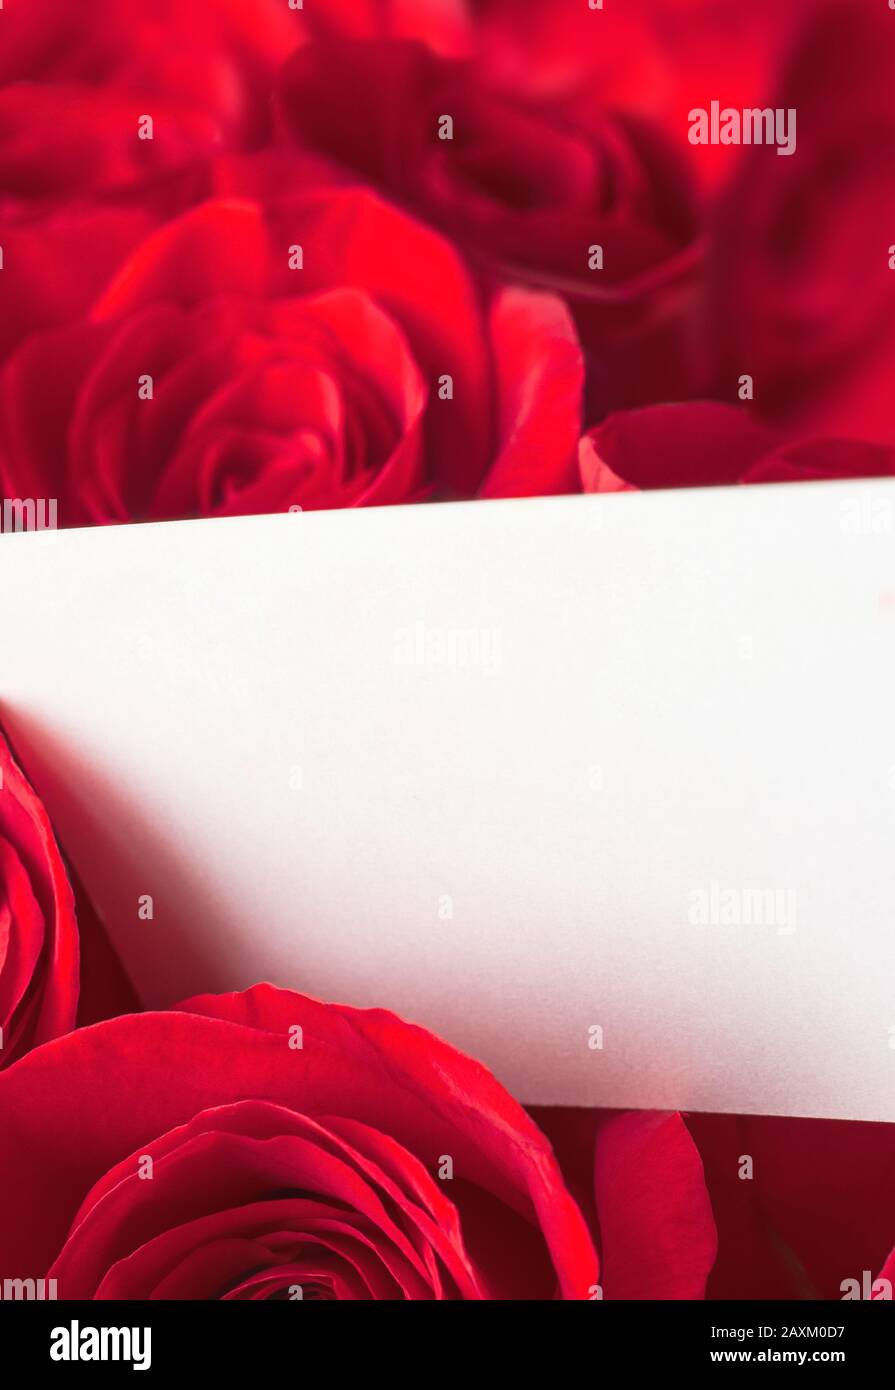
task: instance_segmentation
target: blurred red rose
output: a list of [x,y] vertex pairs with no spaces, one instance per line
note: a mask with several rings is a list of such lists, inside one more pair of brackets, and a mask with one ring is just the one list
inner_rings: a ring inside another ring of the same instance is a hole
[[[0,56],[0,182],[4,198],[21,194],[44,198],[62,191],[82,194],[92,187],[114,188],[212,148],[224,138],[255,142],[267,131],[270,84],[277,66],[302,38],[300,15],[279,0],[255,0],[249,8],[239,0],[152,0],[92,0],[89,11],[53,0],[6,0]],[[152,141],[137,139],[137,120],[151,114],[156,127]]]
[[470,49],[474,40],[472,19],[466,0],[327,0],[326,6],[308,5],[303,12],[303,28],[306,37],[341,35],[357,38],[384,36],[420,39],[435,51],[450,56],[464,56]]
[[854,439],[819,438],[787,441],[736,407],[709,402],[657,406],[613,415],[582,438],[579,453],[582,487],[585,492],[606,492],[623,490],[895,476],[895,449]]
[[8,1065],[36,1045],[67,1032],[74,1024],[78,1005],[79,943],[72,889],[44,807],[19,768],[0,733],[0,1067]]
[[212,200],[165,224],[133,252],[87,316],[28,337],[0,372],[0,485],[12,496],[56,496],[64,525],[410,501],[438,492],[465,495],[562,491],[574,485],[582,368],[572,322],[561,301],[549,295],[507,290],[483,304],[456,253],[440,237],[362,190],[332,189],[262,207],[246,200]]
[[797,116],[797,148],[793,157],[779,158],[771,148],[744,149],[736,176],[720,205],[712,227],[710,271],[711,343],[716,366],[712,393],[731,397],[741,373],[753,375],[756,407],[768,419],[793,433],[847,434],[882,443],[895,443],[895,395],[890,387],[895,369],[895,58],[895,15],[874,0],[820,0],[768,105],[795,109]]
[[156,214],[147,206],[120,207],[90,202],[77,207],[61,206],[36,217],[16,217],[0,224],[4,268],[0,276],[0,362],[32,332],[53,326],[84,313],[106,284],[113,269],[157,223]]
[[0,359],[32,330],[60,323],[89,306],[121,259],[157,223],[207,195],[207,158],[228,149],[252,146],[267,135],[274,70],[301,37],[298,15],[279,0],[259,0],[249,8],[235,0],[208,5],[204,0],[94,0],[88,9],[54,0],[7,0],[3,13],[0,56]]
[[697,228],[683,165],[658,129],[634,116],[616,114],[593,102],[585,109],[509,95],[480,63],[447,60],[416,41],[322,41],[304,46],[285,64],[278,98],[279,124],[286,141],[333,164],[332,178],[363,179],[446,232],[488,281],[520,283],[561,293],[573,310],[580,335],[591,357],[589,406],[592,413],[687,388],[686,323],[692,306],[686,289],[698,257]]
[[154,0],[150,7],[142,0],[93,0],[88,14],[75,5],[60,6],[56,0],[5,0],[3,49],[0,53],[0,84],[18,80],[45,82],[72,80],[101,84],[114,79],[123,85],[147,75],[173,87],[177,78],[186,91],[200,79],[203,62],[235,65],[243,71],[269,70],[295,46],[303,16],[278,0],[254,0],[249,9],[241,0],[217,0],[212,8],[203,0]]
[[[582,0],[469,0],[478,51],[495,78],[535,95],[574,102],[580,109],[595,105],[628,112],[659,123],[671,142],[688,149],[689,110],[721,95],[724,104],[738,107],[760,104],[778,75],[779,65],[804,19],[823,0],[751,0],[747,6],[740,0],[641,0],[635,5],[606,4],[599,12]],[[727,174],[734,151],[727,147],[705,147],[694,167],[700,185],[712,187]]]
[[98,193],[106,197],[122,197],[138,185],[144,194],[223,147],[220,123],[209,108],[189,102],[173,102],[168,96],[115,87],[84,87],[76,83],[37,84],[18,82],[0,89],[0,174],[3,191],[0,209],[13,226],[38,210],[51,211],[60,202]]
[[549,1145],[530,1118],[482,1066],[390,1013],[323,1004],[291,992],[260,986],[243,994],[193,999],[176,1011],[129,1016],[77,1031],[55,1046],[38,1050],[0,1077],[0,1267],[57,1278],[59,1298],[166,1298],[590,1299],[598,1283],[598,1264],[584,1220],[567,1191]]

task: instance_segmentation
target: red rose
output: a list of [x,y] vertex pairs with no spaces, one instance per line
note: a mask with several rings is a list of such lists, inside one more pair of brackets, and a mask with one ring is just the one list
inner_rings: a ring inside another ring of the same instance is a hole
[[418,42],[383,39],[319,41],[300,48],[285,64],[278,97],[280,125],[287,142],[332,162],[335,177],[362,178],[448,233],[490,281],[521,283],[562,293],[574,311],[579,332],[592,357],[590,409],[598,414],[612,404],[633,404],[678,389],[687,376],[681,318],[690,309],[682,290],[696,260],[696,226],[682,166],[659,131],[634,117],[612,113],[592,102],[586,108],[509,96],[480,63],[445,59]]
[[0,734],[0,1067],[7,1065],[38,1044],[61,1035],[74,1026],[78,1000],[79,943],[72,890],[44,807],[16,764],[5,740]]
[[851,439],[784,440],[739,409],[706,401],[615,414],[590,431],[581,442],[579,453],[582,486],[585,492],[605,492],[632,489],[667,488],[742,483],[762,483],[895,476],[895,449]]
[[779,158],[773,150],[756,146],[742,152],[739,170],[713,221],[710,291],[716,388],[729,398],[743,372],[753,375],[756,409],[791,433],[845,434],[895,444],[895,399],[891,387],[895,365],[895,150],[895,15],[875,0],[827,0],[814,6],[815,18],[805,29],[781,82],[765,105],[796,110],[797,146],[793,157]]
[[582,366],[571,320],[559,299],[516,289],[482,303],[456,253],[441,238],[361,190],[334,189],[278,201],[266,210],[249,201],[211,201],[162,226],[127,259],[88,317],[28,338],[0,372],[1,483],[7,495],[58,497],[61,522],[65,525],[421,500],[435,490],[462,494],[560,491],[573,486]]
[[533,1122],[482,1066],[389,1013],[322,1004],[294,993],[261,986],[242,994],[199,998],[174,1011],[125,1017],[75,1032],[51,1048],[37,1050],[0,1078],[0,1267],[58,1279],[59,1298],[290,1298],[433,1299],[592,1297],[598,1280],[598,1264],[583,1218],[564,1186],[549,1145]]

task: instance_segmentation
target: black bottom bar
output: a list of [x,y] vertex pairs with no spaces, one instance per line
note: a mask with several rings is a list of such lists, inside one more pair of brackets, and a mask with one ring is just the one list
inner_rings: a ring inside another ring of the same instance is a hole
[[851,1373],[886,1364],[895,1330],[891,1302],[628,1303],[603,1301],[585,1305],[496,1305],[441,1310],[420,1304],[402,1313],[360,1304],[339,1314],[299,1303],[150,1303],[17,1301],[0,1304],[0,1336],[5,1364],[67,1378],[77,1373],[166,1374],[195,1367],[204,1373],[267,1380],[280,1368],[298,1370],[309,1354],[320,1375],[320,1358],[332,1359],[331,1369],[342,1381],[353,1369],[383,1371],[383,1358],[405,1366],[413,1334],[425,1330],[419,1319],[429,1317],[426,1363],[417,1364],[415,1379],[443,1381],[453,1355],[468,1370],[484,1333],[501,1362],[539,1351],[555,1358],[556,1381],[562,1383],[575,1365],[605,1372],[615,1359],[633,1370],[709,1371],[734,1364],[760,1371],[769,1366],[834,1366]]

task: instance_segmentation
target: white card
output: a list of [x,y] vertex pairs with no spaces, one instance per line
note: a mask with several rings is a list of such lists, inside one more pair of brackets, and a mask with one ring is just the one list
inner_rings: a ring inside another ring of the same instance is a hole
[[147,1006],[268,980],[322,997],[395,1009],[480,1058],[525,1102],[895,1119],[895,482],[765,487],[444,505],[111,528],[0,537],[0,709],[10,735]]

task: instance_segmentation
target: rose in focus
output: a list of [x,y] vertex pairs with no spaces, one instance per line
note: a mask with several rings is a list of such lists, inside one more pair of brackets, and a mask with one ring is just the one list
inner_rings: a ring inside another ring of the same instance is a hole
[[599,1267],[585,1221],[567,1190],[549,1145],[532,1120],[481,1065],[389,1013],[325,1004],[263,985],[242,994],[193,999],[175,1011],[129,1016],[77,1031],[52,1048],[41,1048],[0,1077],[0,1267],[39,1271],[57,1280],[59,1298],[391,1299],[592,1298]]

